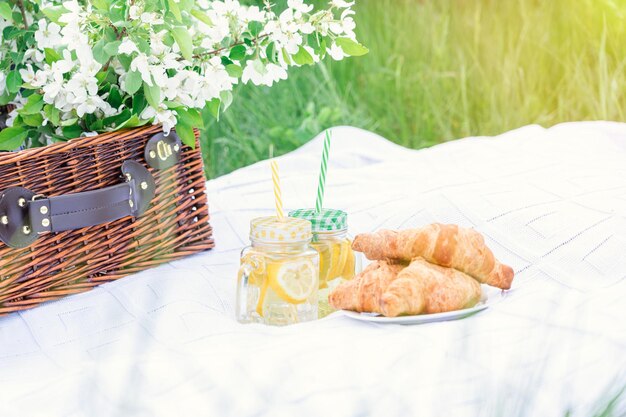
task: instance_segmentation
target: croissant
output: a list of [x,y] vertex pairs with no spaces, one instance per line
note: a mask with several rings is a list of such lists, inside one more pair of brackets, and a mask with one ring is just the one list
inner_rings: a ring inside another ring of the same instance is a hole
[[509,289],[514,275],[512,268],[497,261],[491,251],[485,244],[482,235],[474,230],[453,225],[433,224],[417,229],[411,229],[399,231],[381,230],[375,233],[357,235],[353,243],[353,249],[364,253],[369,260],[381,260],[385,259],[409,261],[417,257],[422,257],[429,262],[442,266],[454,268],[471,276],[480,282],[503,289]]
[[380,313],[380,298],[384,291],[406,265],[407,264],[389,263],[385,261],[376,261],[367,266],[364,270],[353,279],[345,282],[340,285],[331,292],[329,296],[329,303],[336,309],[341,309],[362,312],[376,312]]
[[472,307],[480,300],[481,294],[480,284],[474,279],[462,272],[453,269],[432,264],[420,258],[416,258],[409,266],[402,270],[386,289],[380,298],[379,312],[388,317],[394,317],[400,315],[429,314],[452,311]]

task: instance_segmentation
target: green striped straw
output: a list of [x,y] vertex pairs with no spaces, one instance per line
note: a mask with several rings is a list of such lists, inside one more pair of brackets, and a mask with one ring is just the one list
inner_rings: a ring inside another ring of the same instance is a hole
[[322,156],[318,187],[316,203],[316,212],[320,213],[322,209],[326,179],[327,165],[329,153],[331,134],[331,130],[326,130]]

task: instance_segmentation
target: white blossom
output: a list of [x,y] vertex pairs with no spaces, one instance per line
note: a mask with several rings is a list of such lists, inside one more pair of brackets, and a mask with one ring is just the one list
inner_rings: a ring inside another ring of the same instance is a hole
[[147,54],[139,53],[137,57],[135,57],[131,63],[130,69],[134,71],[138,71],[141,75],[144,82],[150,86],[153,86],[153,83]]
[[133,4],[129,9],[129,16],[132,20],[136,20],[140,18],[141,14],[141,10],[140,10],[139,6]]
[[346,55],[341,47],[340,47],[335,43],[333,43],[330,48],[327,48],[327,52],[329,56],[331,56],[332,59],[337,60],[342,60]]
[[355,3],[354,1],[336,0],[332,0],[331,3],[333,6],[341,8],[348,8],[354,5]]
[[118,48],[118,53],[123,54],[131,55],[134,52],[139,52],[139,51],[136,45],[133,41],[128,38],[127,38],[122,41]]
[[104,102],[102,98],[96,95],[89,95],[85,100],[80,103],[76,109],[77,115],[82,118],[85,114],[91,114],[104,105]]
[[249,81],[256,85],[261,85],[272,86],[273,83],[287,78],[287,71],[282,67],[272,63],[265,64],[258,59],[249,61],[243,71],[242,80],[243,84]]
[[48,24],[45,19],[41,19],[38,23],[39,29],[35,33],[35,39],[40,50],[42,50],[45,48],[54,48],[58,46],[62,41],[62,37],[60,33],[61,27],[57,24],[53,22]]
[[149,106],[143,111],[140,117],[145,120],[153,120],[153,124],[162,124],[164,133],[168,135],[173,127],[175,127],[176,123],[176,117],[177,113],[175,111],[167,109],[167,106],[161,105],[157,111],[153,107]]
[[155,25],[164,23],[163,19],[156,13],[154,12],[145,12],[141,14],[140,18],[143,23],[150,25]]
[[26,68],[18,70],[22,79],[23,83],[31,85],[34,87],[40,87],[44,85],[47,77],[45,73],[41,71],[37,71],[39,78],[33,69],[31,64],[27,64]]
[[288,0],[288,7],[289,7],[301,13],[306,13],[310,12],[313,8],[313,5],[309,5],[307,4],[302,0]]

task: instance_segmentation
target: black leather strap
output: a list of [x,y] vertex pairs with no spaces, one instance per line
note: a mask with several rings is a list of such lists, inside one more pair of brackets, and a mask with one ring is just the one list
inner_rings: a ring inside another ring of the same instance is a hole
[[46,232],[58,232],[105,224],[129,216],[138,217],[148,209],[155,194],[155,182],[149,171],[142,165],[133,161],[125,161],[122,166],[122,174],[126,182],[101,189],[65,195],[49,197],[37,196],[29,190],[19,187],[10,188],[0,194],[0,240],[9,246],[16,248],[30,246],[36,239],[37,235]]
[[132,189],[129,183],[124,183],[104,189],[43,199],[37,199],[30,203],[29,211],[33,232],[37,233],[48,232],[58,232],[92,226],[107,223],[133,214],[134,203],[132,199]]

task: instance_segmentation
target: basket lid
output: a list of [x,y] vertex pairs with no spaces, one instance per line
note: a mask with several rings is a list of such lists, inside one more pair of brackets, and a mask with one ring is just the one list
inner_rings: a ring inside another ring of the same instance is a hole
[[274,216],[268,217],[260,217],[252,219],[250,226],[250,236],[251,240],[262,241],[268,243],[291,243],[312,240],[312,233],[311,222],[302,219],[286,217],[283,221]]
[[336,209],[323,209],[319,212],[317,212],[313,208],[309,209],[300,209],[289,212],[289,217],[303,219],[311,221],[313,233],[339,231],[347,229],[347,214],[345,211]]

